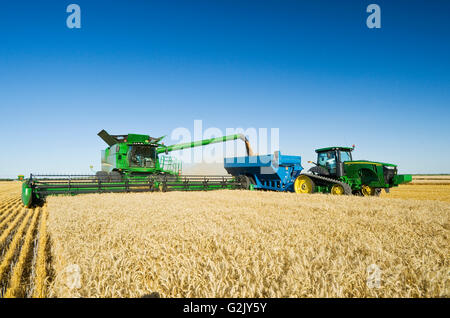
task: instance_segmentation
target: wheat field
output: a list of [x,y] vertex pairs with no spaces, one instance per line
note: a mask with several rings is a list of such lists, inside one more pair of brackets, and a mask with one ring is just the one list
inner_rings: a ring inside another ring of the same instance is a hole
[[418,184],[404,185],[390,189],[390,193],[386,193],[382,190],[381,197],[386,198],[410,199],[417,200],[433,200],[442,201],[450,203],[450,184],[428,184]]
[[49,246],[47,243],[46,221],[47,213],[46,207],[38,207],[31,209],[24,208],[20,199],[21,182],[0,182],[0,297],[45,297],[45,291],[48,277],[49,257]]
[[[0,190],[0,297],[140,297],[155,293],[162,297],[448,297],[450,293],[449,238],[450,188],[445,185],[404,185],[378,197],[348,197],[317,194],[312,195],[251,191],[171,192],[167,193],[101,194],[49,197],[45,206],[27,210],[20,205],[20,182],[1,182]],[[374,266],[379,269],[378,285],[374,287],[369,280]]]
[[436,185],[450,185],[450,175],[414,175],[412,178],[412,182],[407,184],[408,185],[431,185],[429,184]]
[[[440,297],[449,295],[449,219],[450,205],[444,202],[355,197],[339,197],[328,195],[298,195],[291,193],[222,190],[214,192],[183,193],[95,194],[76,197],[53,197],[48,200],[49,216],[48,228],[54,242],[52,248],[55,259],[55,271],[62,273],[69,265],[77,264],[81,272],[80,288],[68,289],[65,276],[57,277],[50,288],[50,295],[60,297],[138,297],[156,292],[163,297]],[[374,264],[382,270],[381,287],[370,289],[366,284],[368,267]]]

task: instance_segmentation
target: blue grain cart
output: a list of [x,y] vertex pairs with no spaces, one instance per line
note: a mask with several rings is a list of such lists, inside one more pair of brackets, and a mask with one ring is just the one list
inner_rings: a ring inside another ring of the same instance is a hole
[[261,189],[277,191],[287,191],[294,192],[294,181],[303,169],[301,165],[301,156],[296,156],[282,155],[278,150],[272,155],[251,156],[228,158],[224,158],[224,167],[228,173],[234,176],[242,182],[244,188],[255,189]]

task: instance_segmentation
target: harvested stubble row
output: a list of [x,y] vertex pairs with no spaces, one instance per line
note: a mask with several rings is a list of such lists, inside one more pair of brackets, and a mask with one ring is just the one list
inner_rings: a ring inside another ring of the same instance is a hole
[[0,229],[3,229],[4,226],[8,224],[11,219],[12,219],[22,210],[21,207],[17,207],[7,212],[5,212],[5,214],[0,217]]
[[0,297],[25,297],[33,295],[35,297],[45,297],[45,286],[47,275],[46,265],[48,266],[46,253],[47,239],[46,224],[47,212],[45,206],[42,208],[29,209],[23,208],[19,199],[15,205],[11,206],[5,218],[1,221],[0,226]]
[[[155,292],[164,297],[422,297],[449,296],[449,256],[450,205],[446,202],[357,197],[223,190],[224,191],[189,193],[95,194],[74,197],[51,197],[48,201],[49,214],[48,229],[53,241],[52,250],[56,275],[50,289],[50,295],[60,297],[138,297]],[[67,285],[68,277],[67,268],[76,264],[80,269],[80,288]],[[371,288],[367,283],[369,269],[374,266],[380,269],[380,288]]]
[[10,279],[10,286],[7,290],[6,297],[22,297],[25,295],[26,287],[27,286],[22,283],[22,279],[26,264],[32,250],[31,248],[35,229],[39,215],[40,210],[34,210],[34,215],[25,235],[18,259],[13,269],[12,275]]
[[[0,279],[2,282],[5,277],[12,261],[18,249],[20,249],[20,242],[21,244],[23,234],[28,224],[28,222],[33,212],[27,213],[18,227],[10,243],[7,248],[6,252],[0,264]],[[6,286],[1,286],[4,287]]]
[[[0,246],[4,245],[4,244],[6,240],[16,227],[17,224],[23,220],[23,217],[27,215],[27,209],[23,208],[21,208],[21,212],[19,214],[11,213],[10,217],[9,217],[3,222],[2,227],[6,226],[7,224],[7,228],[3,231],[2,232],[0,236]],[[12,220],[12,222],[8,223],[8,222]]]
[[35,280],[33,297],[37,298],[41,298],[45,297],[45,284],[47,276],[47,260],[46,255],[47,239],[47,220],[48,214],[47,209],[45,206],[43,212],[41,219],[39,230],[39,241],[37,257],[36,268],[36,275]]
[[3,213],[1,214],[8,212],[8,208],[9,208],[16,205],[20,200],[20,198],[11,198],[9,199],[3,200],[3,203],[0,204],[0,213]]

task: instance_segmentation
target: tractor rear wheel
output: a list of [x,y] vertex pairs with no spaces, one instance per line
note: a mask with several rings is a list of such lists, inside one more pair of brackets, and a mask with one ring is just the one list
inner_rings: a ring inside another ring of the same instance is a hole
[[309,177],[304,175],[299,175],[296,179],[294,183],[294,191],[297,193],[314,193],[315,187],[314,181]]
[[344,187],[343,186],[339,184],[336,184],[332,186],[331,190],[331,194],[336,195],[344,195],[345,193]]
[[374,196],[376,193],[376,189],[372,187],[365,185],[363,185],[361,189],[361,192],[363,196]]

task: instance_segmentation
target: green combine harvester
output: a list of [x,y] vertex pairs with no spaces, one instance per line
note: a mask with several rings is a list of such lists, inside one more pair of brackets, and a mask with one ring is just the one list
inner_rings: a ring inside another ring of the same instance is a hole
[[231,176],[189,176],[181,175],[182,169],[181,162],[175,158],[167,155],[169,152],[239,139],[245,142],[247,154],[251,154],[251,148],[246,136],[238,134],[167,146],[161,140],[165,137],[155,138],[145,135],[138,134],[118,135],[110,135],[103,129],[98,134],[109,146],[102,151],[101,158],[102,170],[93,175],[37,175],[31,174],[29,178],[24,180],[22,186],[22,201],[26,208],[43,201],[47,195],[72,195],[90,193],[121,192],[172,191],[193,191],[227,189],[242,189],[242,183],[237,179]]

